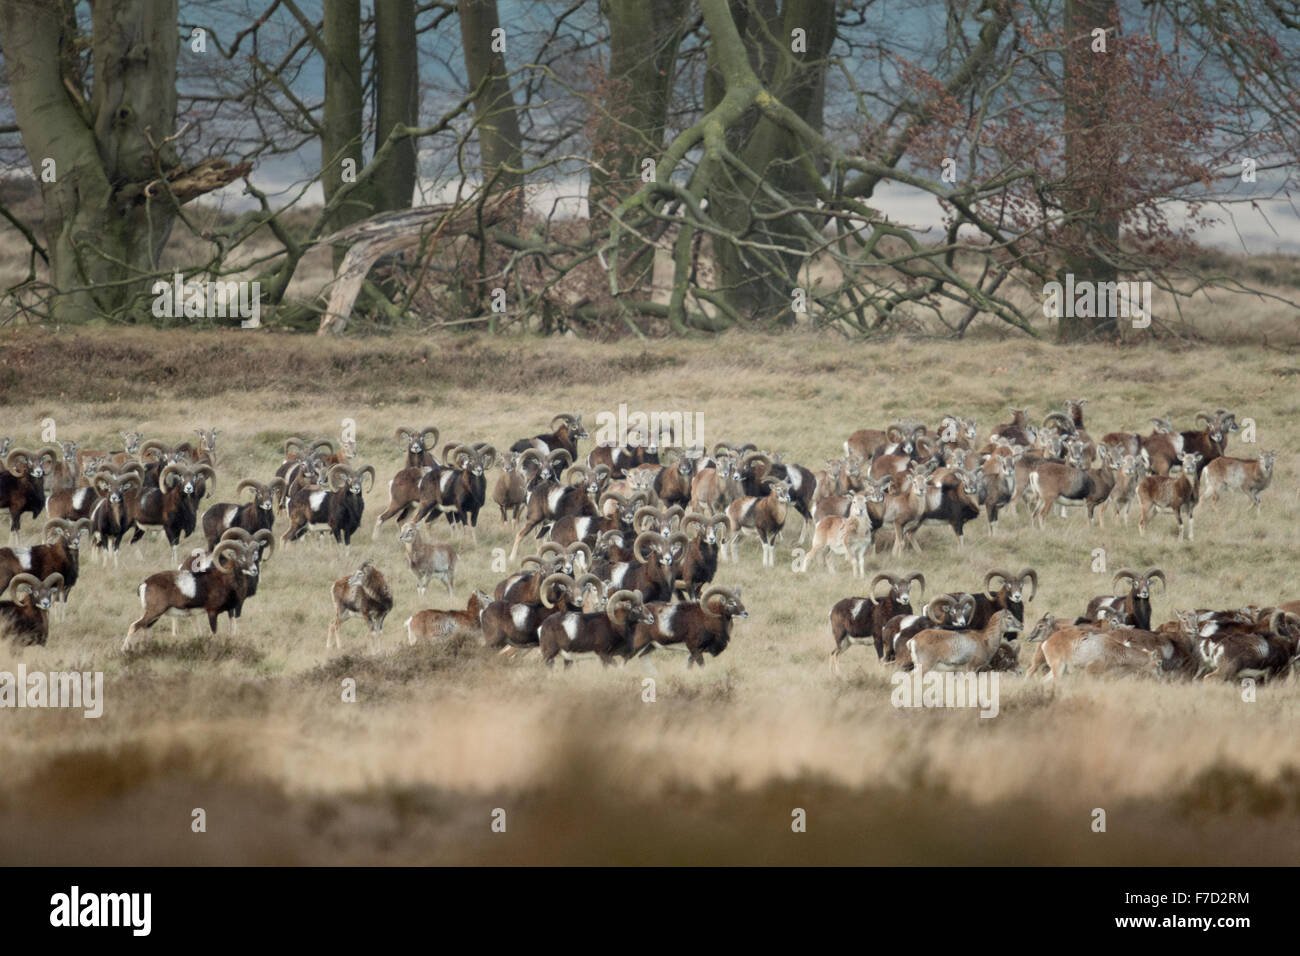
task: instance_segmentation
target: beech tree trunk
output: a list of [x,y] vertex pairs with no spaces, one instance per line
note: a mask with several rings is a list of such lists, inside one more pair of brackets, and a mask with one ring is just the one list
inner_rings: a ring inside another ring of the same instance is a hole
[[[1097,283],[1117,281],[1117,269],[1096,250],[1117,248],[1119,234],[1119,211],[1109,207],[1105,193],[1106,170],[1115,121],[1107,92],[1107,60],[1115,54],[1116,34],[1107,34],[1107,53],[1093,52],[1092,29],[1118,27],[1117,0],[1065,0],[1065,24],[1068,44],[1064,78],[1066,175],[1070,207],[1065,212],[1080,217],[1067,227],[1068,249],[1061,278],[1064,283],[1064,273],[1073,273],[1076,282],[1085,281]],[[1116,336],[1119,330],[1115,315],[1082,316],[1066,315],[1064,307],[1058,325],[1058,341],[1067,342]]]
[[[826,60],[836,32],[836,4],[829,0],[742,0],[731,4],[732,17],[744,42],[749,65],[764,87],[815,130],[821,132]],[[791,321],[790,305],[801,257],[794,254],[770,253],[762,265],[739,243],[714,240],[714,247],[722,292],[735,312],[759,320]],[[768,118],[757,107],[750,107],[741,121],[726,130],[728,147],[754,172],[788,201],[812,203],[816,193],[807,168],[801,161],[806,154],[797,137]],[[753,183],[713,176],[708,200],[716,220],[736,237],[791,248],[806,248],[806,236],[782,218],[759,218],[776,208]],[[723,78],[737,69],[727,58],[738,54],[720,43],[710,43],[706,109],[716,105],[726,88]],[[801,49],[794,50],[796,35]]]
[[[142,186],[177,166],[177,156],[166,139],[176,131],[176,68],[179,44],[177,0],[120,0],[92,5],[93,87],[87,100],[73,53],[80,40],[72,0],[0,0],[0,28],[13,107],[29,161],[42,191],[45,234],[55,295],[50,314],[56,322],[81,322],[126,310],[136,296],[148,295],[147,273],[155,269],[174,217],[171,199],[146,197]],[[159,148],[156,159],[150,137]]]
[[[382,0],[375,8],[376,151],[380,148],[395,127],[417,125],[419,104],[418,72],[419,68],[414,0]],[[410,208],[416,181],[416,144],[414,138],[406,137],[398,142],[377,177],[377,212]]]
[[482,171],[485,183],[495,178],[496,188],[503,191],[522,184],[522,137],[502,49],[504,35],[497,33],[500,24],[495,0],[458,0],[464,59],[470,88],[478,91],[474,102]]
[[601,208],[615,204],[640,187],[643,159],[656,159],[662,147],[678,51],[685,22],[687,0],[607,0],[602,6],[609,24],[610,38],[608,99],[592,147],[589,205],[593,217],[599,217]]
[[[360,0],[324,0],[323,39],[325,47],[325,91],[321,140],[322,158],[322,185],[327,203],[346,185],[354,181],[364,166],[363,148],[363,114]],[[373,188],[353,189],[330,217],[329,229],[335,230],[366,217],[373,211]],[[340,264],[345,250],[335,249],[335,268]]]

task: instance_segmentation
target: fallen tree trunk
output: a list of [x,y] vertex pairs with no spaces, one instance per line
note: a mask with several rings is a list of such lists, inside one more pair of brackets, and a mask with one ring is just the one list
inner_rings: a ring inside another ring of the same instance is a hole
[[349,248],[336,274],[329,301],[321,320],[318,335],[342,332],[346,328],[353,306],[367,274],[379,259],[392,253],[428,244],[427,255],[435,249],[439,239],[473,233],[504,220],[522,199],[522,188],[516,188],[490,196],[481,203],[460,203],[438,204],[379,214],[350,225],[320,240],[323,244],[348,244]]

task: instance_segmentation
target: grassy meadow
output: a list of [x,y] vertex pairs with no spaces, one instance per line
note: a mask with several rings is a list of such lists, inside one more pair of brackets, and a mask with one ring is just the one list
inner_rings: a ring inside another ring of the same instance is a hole
[[[1258,445],[1230,441],[1229,455],[1278,450],[1274,479],[1257,512],[1239,495],[1196,509],[1196,541],[1179,543],[1172,515],[1157,517],[1143,539],[1132,525],[1090,527],[1079,508],[1033,531],[1024,512],[1006,513],[994,538],[981,515],[960,551],[947,526],[926,526],[918,536],[924,553],[894,560],[888,531],[867,572],[922,570],[930,593],[978,587],[988,568],[1034,566],[1042,585],[1027,617],[1077,614],[1121,566],[1165,568],[1170,586],[1152,598],[1157,622],[1182,609],[1298,599],[1296,527],[1300,527],[1300,356],[1250,345],[1059,347],[1023,340],[847,342],[838,336],[730,334],[714,340],[601,343],[456,335],[320,340],[251,332],[58,334],[8,329],[0,341],[0,435],[37,445],[43,418],[55,418],[59,437],[120,447],[120,430],[177,442],[198,427],[219,427],[217,501],[229,501],[241,477],[270,478],[287,434],[338,436],[341,420],[355,419],[360,458],[380,473],[351,553],[305,541],[275,550],[235,637],[183,620],[174,639],[166,618],[126,656],[120,649],[144,577],[171,564],[166,542],[149,537],[106,568],[87,552],[66,620],[52,620],[48,646],[18,650],[0,643],[0,669],[103,671],[106,694],[102,719],[54,709],[0,711],[0,861],[7,863],[401,863],[1283,864],[1300,854],[1300,683],[1264,685],[1248,703],[1236,685],[1071,679],[1059,686],[1004,673],[998,717],[981,720],[973,710],[895,710],[888,671],[867,648],[847,651],[839,680],[828,673],[830,605],[867,587],[846,571],[791,570],[800,518],[792,512],[776,568],[761,568],[756,540],[742,542],[739,565],[723,564],[717,582],[741,587],[748,612],[723,655],[688,673],[681,654],[662,653],[619,669],[588,662],[549,675],[536,654],[501,660],[470,639],[408,647],[401,622],[423,606],[448,607],[436,584],[421,600],[391,524],[373,542],[369,533],[403,457],[392,433],[398,424],[439,426],[443,440],[509,442],[544,430],[554,412],[580,412],[591,431],[598,411],[702,412],[705,441],[752,441],[817,470],[853,430],[911,416],[934,424],[945,412],[978,417],[981,439],[1017,405],[1039,420],[1067,398],[1088,397],[1087,426],[1093,437],[1170,412],[1185,429],[1198,409],[1224,406],[1257,423]],[[371,653],[360,621],[343,624],[343,649],[325,650],[330,584],[368,556],[385,572],[396,596],[381,653]],[[491,591],[493,548],[509,548],[508,534],[491,504],[481,513],[478,546],[461,540],[456,607],[477,587]],[[807,811],[807,833],[791,832],[793,809]],[[1109,573],[1092,572],[1095,548],[1105,548]],[[205,809],[206,833],[191,832],[193,809]],[[1106,810],[1107,832],[1092,832],[1093,809]],[[506,833],[491,830],[495,810],[505,810]],[[347,678],[356,680],[356,702],[342,700]],[[25,544],[39,534],[27,517]]]

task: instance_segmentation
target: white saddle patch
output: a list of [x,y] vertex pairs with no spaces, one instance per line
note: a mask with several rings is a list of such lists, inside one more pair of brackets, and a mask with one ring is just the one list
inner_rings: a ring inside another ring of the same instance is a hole
[[669,638],[674,637],[673,621],[678,611],[679,605],[671,605],[656,614],[656,618],[657,628],[662,635]]
[[193,574],[187,571],[182,571],[177,573],[175,582],[178,589],[185,597],[191,599],[195,598],[197,591],[197,584]]

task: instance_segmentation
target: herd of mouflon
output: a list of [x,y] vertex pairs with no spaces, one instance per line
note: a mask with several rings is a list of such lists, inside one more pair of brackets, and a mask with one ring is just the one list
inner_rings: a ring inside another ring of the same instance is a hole
[[[726,649],[736,619],[748,617],[739,588],[714,583],[721,566],[738,564],[742,539],[758,538],[763,566],[776,566],[776,549],[793,511],[800,516],[799,542],[811,546],[795,569],[804,572],[842,557],[865,582],[867,561],[886,542],[900,559],[926,524],[947,524],[964,548],[964,528],[983,513],[993,535],[1003,510],[1025,505],[1032,527],[1045,529],[1056,511],[1079,505],[1090,522],[1128,521],[1133,504],[1144,536],[1157,514],[1172,514],[1179,540],[1195,540],[1195,509],[1204,498],[1217,508],[1225,491],[1242,492],[1256,508],[1271,480],[1275,454],[1229,457],[1225,447],[1239,423],[1228,409],[1198,412],[1192,430],[1176,431],[1169,416],[1151,419],[1151,433],[1115,431],[1094,439],[1084,427],[1084,400],[1073,400],[1035,426],[1021,408],[979,442],[977,421],[948,415],[934,429],[911,419],[851,433],[838,456],[816,472],[748,442],[681,448],[672,435],[633,434],[627,446],[600,444],[581,456],[582,415],[557,414],[546,432],[515,441],[504,454],[486,441],[440,444],[438,427],[399,427],[393,435],[405,459],[388,484],[389,500],[373,522],[372,540],[392,521],[421,598],[434,580],[455,600],[457,546],[433,540],[428,526],[442,516],[460,544],[476,545],[479,512],[490,504],[513,533],[510,561],[519,565],[488,592],[474,589],[464,610],[422,609],[405,621],[408,642],[445,640],[464,631],[504,656],[538,649],[546,665],[595,657],[607,665],[664,650],[684,650],[688,667]],[[0,500],[11,516],[11,543],[0,556],[0,635],[16,645],[45,645],[80,576],[80,544],[85,536],[105,566],[151,531],[167,539],[174,569],[153,573],[137,585],[142,614],[128,625],[123,651],[161,619],[205,614],[212,634],[224,613],[233,632],[271,557],[309,534],[332,539],[350,553],[377,470],[358,461],[356,442],[290,436],[274,476],[238,480],[233,501],[206,504],[218,482],[217,429],[195,429],[196,439],[173,444],[130,431],[119,450],[104,450],[66,441],[28,448],[0,438]],[[1024,613],[1038,591],[1038,573],[991,569],[977,591],[944,591],[917,608],[926,583],[921,573],[876,573],[867,595],[843,598],[830,611],[832,673],[849,647],[870,644],[883,665],[921,671],[1010,670],[1057,680],[1068,674],[1144,674],[1165,679],[1271,679],[1292,671],[1300,642],[1300,601],[1225,609],[1186,609],[1153,628],[1150,593],[1164,571],[1123,569],[1112,580],[1128,590],[1096,597],[1075,617],[1045,615],[1030,627]],[[376,650],[394,603],[392,586],[371,559],[329,585],[334,611],[325,644],[342,646],[342,623],[362,618]],[[22,518],[45,519],[41,543],[19,547]],[[180,555],[184,541],[199,530],[206,545]],[[1027,667],[1021,665],[1020,642],[1033,647]],[[531,535],[536,553],[518,556]]]

